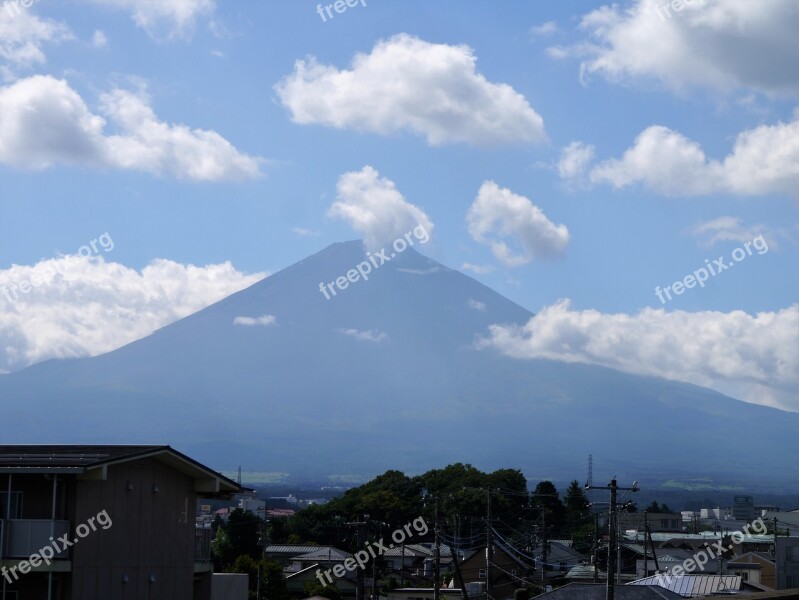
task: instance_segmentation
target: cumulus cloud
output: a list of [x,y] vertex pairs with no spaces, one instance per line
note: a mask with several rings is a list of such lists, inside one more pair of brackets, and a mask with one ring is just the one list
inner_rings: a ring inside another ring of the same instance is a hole
[[588,167],[594,158],[595,150],[595,146],[578,141],[571,143],[562,150],[558,166],[558,173],[561,178],[573,181],[577,181],[584,176]]
[[533,37],[543,37],[552,35],[559,32],[559,27],[555,21],[548,21],[539,25],[531,27],[530,31]]
[[491,83],[476,70],[476,57],[469,47],[429,43],[411,35],[399,34],[389,39],[378,42],[369,54],[356,54],[350,70],[322,65],[313,57],[295,62],[295,71],[276,85],[276,91],[282,103],[290,110],[292,121],[301,124],[320,124],[340,129],[347,128],[381,134],[388,134],[407,130],[425,137],[430,145],[458,143],[481,145],[520,142],[537,142],[545,139],[543,120],[522,95],[506,84]]
[[262,279],[266,273],[242,274],[229,263],[203,266],[185,265],[163,259],[154,260],[140,271],[112,262],[71,255],[41,261],[32,266],[13,266],[0,272],[0,371],[12,371],[49,358],[70,358],[102,354],[150,334],[155,330],[201,309]]
[[485,311],[486,306],[485,303],[475,300],[470,298],[468,301],[468,304],[470,308],[480,311]]
[[619,189],[639,183],[657,192],[668,195],[700,195],[716,193],[730,193],[740,195],[788,194],[796,195],[799,184],[799,118],[790,122],[759,126],[742,132],[737,136],[732,152],[722,160],[709,159],[698,143],[664,126],[654,125],[644,130],[621,158],[607,160],[592,167],[589,177],[592,183],[607,183]]
[[41,19],[28,9],[14,3],[8,3],[8,6],[0,5],[0,50],[0,57],[6,64],[3,68],[3,72],[6,79],[14,79],[13,70],[17,68],[28,68],[46,63],[46,56],[43,49],[45,43],[55,44],[72,39],[73,35],[67,25],[48,19]]
[[212,14],[217,6],[215,0],[90,0],[96,4],[129,11],[135,24],[146,31],[149,36],[159,39],[164,38],[189,38],[193,34],[196,22],[199,17]]
[[101,48],[106,46],[108,42],[107,37],[103,31],[99,30],[95,30],[92,37],[92,45],[97,48]]
[[337,198],[328,211],[328,216],[341,218],[349,222],[351,227],[364,235],[364,242],[368,249],[375,250],[413,231],[415,240],[425,243],[432,233],[434,226],[431,220],[421,209],[405,200],[392,181],[379,175],[375,169],[368,165],[359,171],[343,173],[337,181]]
[[745,226],[740,218],[729,216],[724,216],[697,224],[690,229],[690,233],[705,246],[711,246],[720,242],[735,242],[743,244],[752,240],[758,236],[763,235],[768,238],[771,247],[776,248],[775,236],[766,226],[758,225],[749,227]]
[[795,35],[799,27],[799,5],[793,0],[686,0],[680,12],[664,6],[673,4],[662,0],[636,0],[627,9],[617,4],[601,6],[581,18],[581,29],[589,33],[590,38],[574,46],[549,49],[553,57],[576,56],[581,58],[582,77],[595,74],[615,82],[653,80],[676,92],[699,86],[726,92],[744,88],[774,94],[799,96],[799,38]]
[[100,99],[100,111],[116,125],[119,133],[105,134],[106,119],[91,112],[81,97],[66,81],[47,76],[33,76],[0,88],[0,162],[21,168],[42,169],[61,164],[142,171],[156,175],[198,181],[243,180],[259,176],[261,160],[242,153],[216,132],[169,124],[159,120],[150,106],[148,97],[142,92],[138,94],[118,89],[102,95]]
[[[512,267],[527,263],[534,258],[552,258],[562,255],[569,241],[569,232],[565,225],[556,225],[547,218],[539,207],[535,206],[528,198],[515,194],[506,188],[500,188],[494,181],[484,181],[475,200],[469,209],[466,218],[470,234],[476,242],[490,246],[495,257],[508,267]],[[516,249],[509,247],[510,242]]]
[[476,274],[480,275],[487,274],[493,272],[494,268],[489,265],[480,265],[474,264],[467,262],[465,262],[461,265],[461,269],[472,271]]
[[235,316],[233,323],[234,325],[251,326],[269,326],[276,325],[277,320],[274,315],[263,315],[259,317]]
[[378,343],[388,338],[386,333],[375,330],[360,331],[356,329],[348,328],[350,329],[339,329],[338,332],[356,339],[360,341],[366,341]]
[[689,312],[647,308],[635,314],[606,314],[593,310],[573,311],[568,300],[563,300],[544,309],[522,326],[492,325],[487,337],[481,340],[480,346],[495,348],[507,355],[519,358],[540,358],[605,366],[633,374],[656,376],[706,386],[747,401],[799,411],[799,398],[796,394],[799,376],[799,304],[773,312],[764,312],[753,315],[740,311],[726,313],[711,311]]

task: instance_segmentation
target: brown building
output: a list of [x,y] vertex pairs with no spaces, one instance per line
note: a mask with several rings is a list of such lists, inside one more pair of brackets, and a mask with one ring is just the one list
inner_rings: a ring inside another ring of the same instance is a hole
[[32,446],[0,446],[0,600],[96,600],[123,599],[176,600],[209,599],[211,594],[210,529],[195,528],[196,499],[222,496],[240,491],[238,484],[167,446]]
[[[490,588],[490,597],[500,599],[513,597],[516,589],[526,587],[532,578],[533,570],[527,565],[506,552],[500,545],[496,543],[493,547],[491,563],[487,566],[485,547],[462,562],[461,569],[463,579],[468,589],[473,588],[475,583],[481,583],[480,592],[487,592]],[[478,592],[470,592],[470,595]]]

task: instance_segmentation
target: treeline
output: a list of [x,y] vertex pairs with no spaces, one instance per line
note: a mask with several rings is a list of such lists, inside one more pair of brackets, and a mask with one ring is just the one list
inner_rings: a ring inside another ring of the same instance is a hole
[[550,481],[540,481],[532,493],[528,491],[528,483],[521,470],[501,469],[487,474],[470,465],[459,463],[411,477],[393,469],[359,487],[348,490],[344,495],[325,504],[308,507],[287,520],[276,519],[269,525],[270,543],[312,543],[335,546],[348,550],[353,543],[352,524],[367,516],[371,525],[386,535],[421,516],[430,526],[430,531],[422,541],[431,541],[437,504],[439,526],[449,539],[474,538],[485,530],[490,495],[492,527],[510,537],[529,531],[532,545],[545,534],[550,539],[565,538],[574,539],[577,546],[590,546],[593,536],[593,525],[587,499],[582,487],[576,480],[561,494]]

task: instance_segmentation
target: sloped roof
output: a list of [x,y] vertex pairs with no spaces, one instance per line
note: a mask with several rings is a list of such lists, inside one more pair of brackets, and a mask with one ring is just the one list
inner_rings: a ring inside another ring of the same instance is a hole
[[153,458],[181,472],[195,480],[197,491],[217,493],[222,492],[239,492],[243,490],[237,483],[193,459],[166,445],[0,445],[0,473],[39,473],[84,475],[101,473],[103,477],[108,466],[146,458]]
[[[606,583],[569,583],[550,592],[536,596],[535,599],[546,600],[604,600],[606,596]],[[658,586],[642,586],[616,585],[614,589],[615,600],[682,600],[682,596]]]
[[709,595],[732,591],[740,591],[742,576],[724,575],[687,575],[679,576],[655,575],[631,582],[626,585],[635,586],[649,586],[654,585],[663,587],[684,597],[693,597]]
[[265,547],[264,551],[268,554],[286,554],[297,555],[305,553],[313,552],[322,548],[322,546],[314,545],[270,545]]
[[292,560],[298,560],[307,561],[311,560],[316,561],[341,561],[353,555],[349,553],[331,546],[325,546],[309,552],[293,557]]

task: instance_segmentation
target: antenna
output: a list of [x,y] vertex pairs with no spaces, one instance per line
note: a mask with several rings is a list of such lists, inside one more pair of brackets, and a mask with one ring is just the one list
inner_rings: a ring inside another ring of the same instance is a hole
[[593,459],[592,454],[589,454],[588,459],[588,471],[587,486],[590,487],[593,485]]
[[239,486],[241,486],[242,480],[242,475],[241,466],[239,465],[238,469],[238,473],[237,482]]

